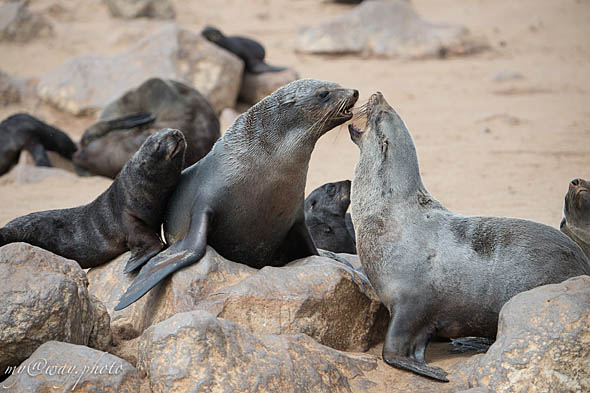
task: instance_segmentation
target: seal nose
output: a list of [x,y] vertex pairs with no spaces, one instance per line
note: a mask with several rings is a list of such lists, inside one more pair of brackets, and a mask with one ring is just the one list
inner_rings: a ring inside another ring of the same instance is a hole
[[358,98],[359,97],[359,93],[358,90],[354,89],[353,92],[353,96],[354,98]]
[[580,185],[579,184],[579,179],[575,179],[571,181],[571,185],[576,186]]

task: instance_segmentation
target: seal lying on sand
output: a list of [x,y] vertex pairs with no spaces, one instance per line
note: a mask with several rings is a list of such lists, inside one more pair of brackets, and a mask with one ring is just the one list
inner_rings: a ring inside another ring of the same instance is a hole
[[219,123],[215,112],[205,97],[193,88],[176,81],[152,77],[136,88],[130,90],[104,108],[99,117],[99,121],[87,129],[82,138],[79,149],[74,156],[73,161],[80,174],[89,173],[114,178],[125,164],[138,149],[148,136],[163,128],[180,129],[184,135],[187,145],[185,155],[185,167],[190,166],[208,153],[215,142],[220,136]]
[[132,252],[129,263],[146,261],[162,249],[163,244],[159,236],[163,214],[168,200],[180,176],[186,143],[181,132],[177,130],[167,129],[150,136],[127,164],[109,188],[89,204],[75,208],[37,212],[12,220],[0,230],[0,246],[14,242],[25,242],[48,250],[64,257],[77,261],[82,268],[94,267],[109,261],[128,250]]
[[354,239],[351,235],[347,226],[346,217],[346,212],[350,203],[350,196],[351,184],[350,180],[346,180],[334,183],[328,183],[315,189],[305,200],[305,222],[311,235],[315,245],[318,248],[338,253],[345,253],[356,254],[356,249]]
[[51,126],[28,114],[24,113],[19,113],[9,117],[0,123],[0,175],[6,173],[11,167],[17,163],[20,154],[23,149],[29,152],[33,157],[37,166],[52,166],[46,152],[47,150],[56,152],[67,159],[71,159],[77,148],[74,142],[63,131]]
[[[318,254],[304,222],[304,192],[310,157],[317,140],[329,130],[352,118],[350,110],[358,98],[358,91],[342,88],[334,83],[309,79],[296,81],[284,86],[262,100],[236,119],[206,157],[184,171],[169,204],[164,226],[166,240],[171,246],[150,260],[141,270],[115,309],[119,310],[134,302],[167,276],[180,269],[200,260],[208,243],[225,258],[257,268],[283,265],[295,259]],[[136,268],[139,264],[128,266],[128,271]]]
[[577,245],[559,231],[546,225],[520,219],[497,217],[467,217],[451,213],[430,195],[422,183],[414,143],[403,121],[387,103],[381,94],[377,92],[367,103],[367,129],[363,132],[353,125],[349,125],[350,138],[360,147],[360,158],[355,170],[351,199],[352,218],[357,234],[357,250],[364,270],[380,298],[390,311],[391,317],[383,349],[383,358],[388,364],[442,381],[447,381],[445,372],[441,368],[428,366],[424,359],[426,345],[433,335],[450,338],[473,336],[495,338],[500,310],[503,304],[518,293],[542,285],[561,282],[571,277],[590,273],[590,263]]
[[590,258],[590,182],[583,179],[575,179],[570,182],[568,191],[565,197],[564,212],[564,217],[561,222],[560,227],[561,231],[567,235],[579,245],[585,253],[588,258]]
[[248,38],[237,36],[225,36],[219,29],[208,26],[202,30],[201,34],[210,41],[240,57],[244,61],[246,72],[257,74],[265,72],[277,72],[285,70],[285,67],[277,67],[268,65],[264,62],[265,54],[265,48],[258,42]]

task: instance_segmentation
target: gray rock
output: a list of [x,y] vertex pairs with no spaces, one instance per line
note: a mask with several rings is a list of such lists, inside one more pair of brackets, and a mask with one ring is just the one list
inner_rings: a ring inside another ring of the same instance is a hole
[[150,78],[155,77],[177,80],[195,88],[207,98],[217,113],[226,107],[234,106],[239,92],[244,64],[238,57],[216,46],[200,35],[172,24],[146,37],[130,49],[114,56],[87,55],[75,57],[59,67],[43,75],[38,84],[38,95],[45,101],[75,115],[80,115],[91,112],[97,112],[128,90],[134,88]]
[[300,78],[298,74],[294,69],[286,69],[279,72],[268,72],[256,74],[245,72],[242,81],[239,97],[240,101],[252,105],[256,103],[282,86]]
[[0,106],[6,106],[12,104],[17,104],[21,102],[26,94],[27,86],[26,82],[22,79],[13,77],[4,72],[0,71]]
[[148,329],[142,336],[139,349],[138,369],[148,375],[152,392],[263,392],[349,392],[363,390],[372,383],[364,374],[377,366],[377,359],[374,355],[348,354],[321,345],[305,335],[255,335],[236,324],[201,311],[178,314]]
[[365,1],[354,9],[319,25],[302,29],[298,35],[295,45],[297,51],[319,54],[359,54],[391,57],[410,58],[443,57],[449,55],[473,53],[487,47],[487,43],[481,39],[473,38],[464,27],[457,25],[431,23],[417,15],[410,2],[399,0],[395,1]]
[[136,369],[124,360],[107,353],[99,351],[83,346],[54,341],[50,341],[39,347],[30,358],[14,369],[11,376],[0,384],[0,391],[8,393],[61,393],[65,392],[82,393],[112,392],[123,393],[138,393],[140,388],[140,381]]
[[161,19],[174,19],[176,15],[174,7],[169,0],[103,0],[113,17],[128,19],[143,17]]
[[590,392],[590,276],[579,276],[557,284],[543,286],[518,294],[505,304],[501,310],[496,341],[485,354],[479,356],[470,376],[470,386],[484,388],[494,392]]
[[28,8],[28,1],[18,1],[14,2],[8,1],[0,5],[0,41],[6,41],[24,43],[38,37],[52,35],[53,31],[52,27],[44,17],[36,13],[32,13]]
[[23,243],[13,243],[0,248],[0,370],[19,364],[36,350],[43,343],[53,340],[85,345],[91,343],[104,348],[109,344],[110,330],[106,315],[96,301],[91,300],[87,290],[88,282],[84,272],[75,261],[66,259],[36,247]]

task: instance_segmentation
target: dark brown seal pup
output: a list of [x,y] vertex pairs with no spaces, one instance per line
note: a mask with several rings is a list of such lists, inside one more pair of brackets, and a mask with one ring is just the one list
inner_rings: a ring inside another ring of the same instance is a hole
[[388,364],[442,381],[447,381],[445,372],[441,368],[428,366],[424,359],[426,345],[433,335],[449,338],[473,336],[495,338],[500,310],[504,303],[518,293],[542,285],[561,282],[571,277],[590,273],[590,263],[577,245],[559,231],[546,225],[519,219],[499,217],[467,217],[455,214],[445,208],[428,193],[422,182],[413,140],[403,121],[380,94],[371,96],[367,106],[368,125],[365,132],[350,124],[349,129],[352,140],[360,147],[360,156],[352,186],[351,203],[352,218],[356,230],[358,254],[365,272],[380,298],[390,311],[391,317],[383,349],[383,358]]
[[567,235],[580,246],[588,258],[590,258],[590,182],[580,178],[571,180],[568,191],[565,197],[564,210],[564,216],[561,222],[560,227],[561,231]]
[[71,159],[77,148],[74,142],[62,131],[45,123],[38,119],[26,113],[19,113],[9,117],[0,123],[0,175],[6,173],[11,167],[17,163],[20,154],[22,150],[28,151],[33,157],[37,166],[52,166],[46,152],[47,150],[56,152],[65,158]]
[[305,222],[317,248],[331,251],[337,253],[343,253],[356,254],[356,250],[354,238],[349,231],[346,220],[347,210],[350,204],[350,200],[351,180],[347,180],[338,182],[325,184],[315,189],[305,200]]
[[12,220],[0,230],[0,246],[14,242],[25,242],[48,250],[64,257],[75,260],[84,268],[94,267],[109,261],[130,249],[132,253],[128,264],[147,260],[162,249],[163,244],[159,236],[163,214],[168,200],[180,176],[186,143],[181,132],[177,130],[167,129],[150,136],[127,164],[109,188],[90,204],[74,208],[37,212]]
[[257,268],[283,265],[295,259],[318,254],[304,222],[304,193],[309,162],[311,154],[318,139],[329,130],[352,118],[350,110],[358,98],[358,91],[341,88],[338,84],[305,78],[285,85],[252,107],[236,119],[206,157],[184,171],[169,204],[164,225],[165,237],[170,247],[153,258],[144,266],[115,309],[121,309],[136,301],[158,283],[173,272],[200,260],[208,244],[226,258]]
[[185,167],[188,167],[206,155],[220,135],[219,123],[215,112],[205,97],[193,88],[176,81],[157,78],[151,78],[135,89],[130,90],[120,97],[106,106],[99,116],[99,121],[85,132],[80,144],[80,149],[75,153],[73,161],[80,174],[94,174],[114,178],[123,166],[138,149],[148,136],[163,128],[179,129],[183,132],[187,145],[185,156]]
[[240,57],[245,62],[245,71],[250,73],[257,74],[265,72],[277,72],[285,70],[285,67],[277,67],[268,65],[264,62],[265,54],[265,48],[258,42],[248,38],[237,36],[226,36],[218,29],[214,27],[208,26],[202,30],[201,34],[210,41]]

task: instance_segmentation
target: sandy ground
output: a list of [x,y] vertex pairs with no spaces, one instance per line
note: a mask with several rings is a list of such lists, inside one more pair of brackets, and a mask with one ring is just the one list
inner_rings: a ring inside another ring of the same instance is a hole
[[[380,90],[405,120],[415,139],[425,185],[434,196],[455,212],[470,215],[497,215],[523,217],[558,227],[568,181],[576,177],[590,178],[590,19],[590,1],[555,0],[412,0],[419,13],[430,20],[465,24],[473,33],[487,37],[492,49],[471,57],[409,61],[347,57],[321,57],[297,54],[291,49],[299,26],[325,20],[350,8],[313,0],[248,0],[205,0],[194,2],[176,0],[177,22],[198,32],[206,23],[218,26],[227,33],[254,37],[265,44],[269,63],[294,67],[302,76],[330,80],[361,90],[361,105],[375,91]],[[169,22],[144,20],[124,21],[111,18],[99,0],[35,0],[30,8],[47,13],[54,25],[56,35],[24,45],[0,43],[0,69],[13,75],[35,79],[73,56],[86,53],[113,54],[125,49],[143,36]],[[74,206],[91,201],[111,183],[103,178],[50,177],[41,182],[26,184],[0,182],[0,226],[15,217],[37,210]],[[352,177],[359,150],[350,141],[346,127],[339,127],[322,138],[314,152],[309,172],[307,193],[323,183]],[[61,128],[77,140],[93,118],[76,118],[44,105],[0,107],[0,118],[24,109]],[[524,78],[501,82],[492,81],[499,72],[519,72]],[[383,391],[387,391],[388,382],[401,375],[384,368]],[[447,368],[444,343],[442,350],[430,360]]]
[[[299,26],[325,20],[350,7],[311,0],[250,0],[246,4],[233,0],[194,2],[175,1],[179,23],[197,31],[206,24],[219,25],[226,33],[248,35],[266,44],[269,63],[295,67],[302,76],[330,80],[361,90],[361,105],[375,90],[380,90],[405,120],[415,139],[425,184],[431,193],[452,210],[467,215],[499,215],[523,217],[558,227],[568,181],[576,177],[590,177],[590,109],[588,105],[590,94],[590,23],[590,2],[539,0],[508,1],[414,0],[417,11],[430,20],[465,24],[473,33],[487,37],[493,49],[474,56],[458,58],[408,61],[346,57],[321,57],[297,54],[291,49]],[[23,45],[0,43],[0,69],[13,75],[36,78],[75,55],[86,53],[113,54],[125,49],[139,38],[169,22],[144,20],[124,21],[110,18],[101,2],[96,0],[36,0],[31,7],[49,15],[55,27],[55,36]],[[94,178],[61,184],[50,179],[39,184],[11,185],[0,186],[0,224],[20,215],[41,209],[72,206],[91,200],[110,184],[103,179]],[[308,192],[323,183],[352,177],[359,150],[350,141],[346,127],[339,127],[321,139],[312,158],[308,180]],[[60,127],[77,139],[93,119],[73,117],[43,105],[32,107],[11,106],[0,109],[1,118],[20,110],[27,110]],[[520,72],[525,78],[495,83],[492,77],[501,72]]]

